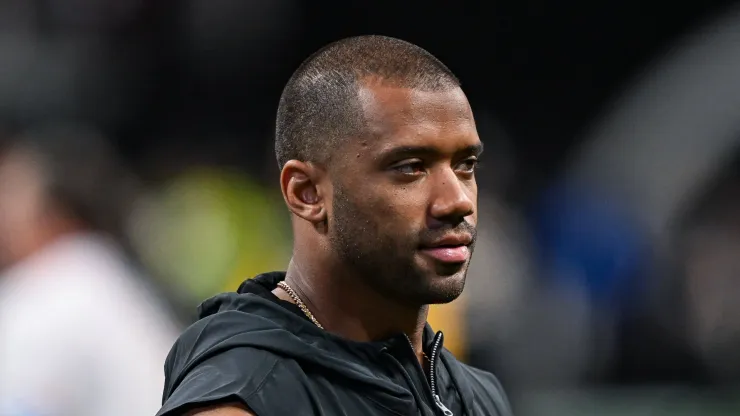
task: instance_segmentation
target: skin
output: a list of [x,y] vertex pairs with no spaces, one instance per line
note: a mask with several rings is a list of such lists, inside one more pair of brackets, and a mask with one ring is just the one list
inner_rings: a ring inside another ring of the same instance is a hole
[[19,148],[14,148],[0,155],[0,270],[11,266],[36,252],[59,237],[83,229],[82,224],[65,214],[64,210],[52,202],[47,194],[41,169],[33,155]]
[[198,410],[186,414],[183,416],[256,416],[256,415],[242,406],[237,404],[228,405],[227,406],[221,405],[217,407],[202,409]]
[[[354,341],[376,341],[401,332],[407,334],[422,363],[422,335],[429,304],[450,302],[460,295],[464,286],[469,260],[453,264],[442,263],[426,253],[422,248],[449,235],[464,235],[471,239],[469,249],[472,255],[477,218],[477,188],[474,172],[482,148],[468,100],[460,88],[430,92],[392,86],[367,80],[360,89],[360,96],[369,130],[364,137],[348,139],[325,166],[294,160],[284,166],[280,179],[283,196],[293,215],[294,255],[287,272],[286,280],[326,330]],[[196,414],[200,416],[240,416],[252,414],[242,408],[222,408]],[[279,288],[273,292],[282,299],[292,301],[289,295]]]

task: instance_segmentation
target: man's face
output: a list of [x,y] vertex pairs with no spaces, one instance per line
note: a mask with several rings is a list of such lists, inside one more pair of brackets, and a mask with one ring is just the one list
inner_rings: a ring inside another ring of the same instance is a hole
[[362,89],[360,95],[369,129],[368,137],[349,140],[336,154],[330,173],[334,189],[332,205],[329,209],[329,238],[341,261],[378,292],[402,302],[419,305],[450,302],[461,294],[476,235],[477,188],[474,170],[482,148],[468,101],[460,88],[439,92],[429,92],[379,85],[368,85]]

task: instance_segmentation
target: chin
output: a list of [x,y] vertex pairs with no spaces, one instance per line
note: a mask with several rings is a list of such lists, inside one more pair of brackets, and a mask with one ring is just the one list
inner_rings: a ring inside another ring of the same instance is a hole
[[458,298],[462,294],[465,284],[467,272],[467,264],[462,267],[458,267],[457,271],[450,273],[448,269],[443,273],[436,272],[431,275],[428,281],[427,298],[427,304],[443,304],[451,302]]
[[433,266],[433,273],[439,278],[453,278],[462,276],[463,280],[467,273],[468,265],[468,261],[461,263],[442,263],[436,262]]
[[407,304],[417,306],[435,304],[445,304],[453,301],[461,295],[465,284],[468,266],[468,262],[456,264],[445,264],[422,257],[418,257],[416,261],[412,263],[412,268],[397,272],[388,270],[384,273],[380,273],[381,276],[397,276],[401,278],[384,279],[372,278],[371,282],[387,295]]

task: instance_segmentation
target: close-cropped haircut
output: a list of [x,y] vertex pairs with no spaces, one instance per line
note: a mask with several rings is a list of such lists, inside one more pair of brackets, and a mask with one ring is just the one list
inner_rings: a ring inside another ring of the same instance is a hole
[[460,82],[444,64],[427,51],[411,43],[390,37],[373,35],[348,38],[332,43],[317,51],[302,63],[294,73],[283,90],[277,113],[275,140],[275,150],[278,163],[281,168],[292,159],[323,164],[329,161],[334,150],[341,146],[341,139],[363,136],[365,121],[359,97],[361,82],[366,79],[376,79],[387,85],[429,91],[441,91],[461,86]]

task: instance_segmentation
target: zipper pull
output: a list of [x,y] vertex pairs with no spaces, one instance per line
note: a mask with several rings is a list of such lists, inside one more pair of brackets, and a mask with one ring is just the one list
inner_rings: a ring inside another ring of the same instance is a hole
[[454,416],[452,412],[443,404],[439,396],[435,394],[433,397],[434,397],[435,403],[440,410],[442,411],[445,416]]

